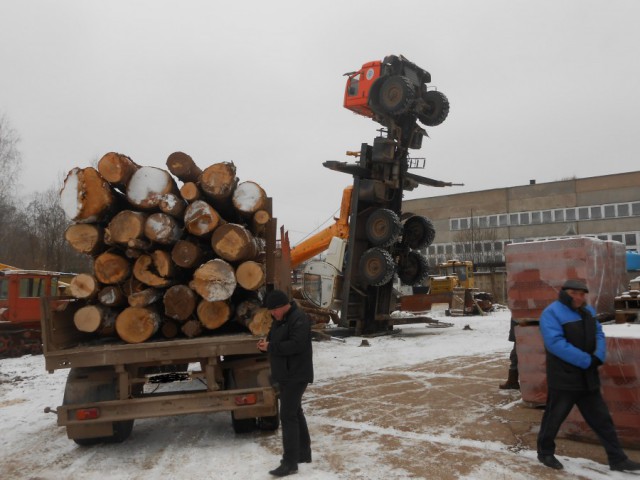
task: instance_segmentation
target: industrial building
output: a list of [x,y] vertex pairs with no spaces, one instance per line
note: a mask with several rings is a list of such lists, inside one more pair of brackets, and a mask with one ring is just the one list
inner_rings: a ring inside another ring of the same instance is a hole
[[527,185],[409,200],[403,202],[403,211],[425,216],[433,222],[436,230],[435,242],[424,252],[431,266],[449,259],[472,260],[479,270],[501,270],[504,266],[504,255],[505,245],[511,243],[583,236],[622,242],[628,250],[637,251],[640,244],[640,171],[585,178],[574,178],[546,183],[537,183],[534,179]]

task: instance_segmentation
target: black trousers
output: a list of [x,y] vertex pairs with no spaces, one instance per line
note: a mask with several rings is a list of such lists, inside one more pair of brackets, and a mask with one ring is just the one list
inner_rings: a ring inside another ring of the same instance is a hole
[[598,436],[607,454],[609,465],[625,461],[627,457],[620,445],[611,416],[599,390],[589,391],[568,391],[549,388],[546,406],[537,440],[537,454],[548,455],[555,453],[555,438],[562,423],[566,418],[575,404],[578,408],[586,422]]
[[280,383],[280,416],[282,431],[282,437],[284,453],[283,456],[283,461],[290,465],[297,465],[301,454],[310,451],[310,437],[305,417],[301,405],[302,397],[307,387],[308,383],[288,382]]

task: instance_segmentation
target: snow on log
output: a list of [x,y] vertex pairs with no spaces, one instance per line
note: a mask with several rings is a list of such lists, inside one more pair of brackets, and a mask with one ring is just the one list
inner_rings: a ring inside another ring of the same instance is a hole
[[238,224],[228,223],[217,228],[214,232],[211,239],[211,245],[215,253],[223,259],[232,262],[238,262],[255,259],[261,251],[262,244],[244,227]]
[[170,318],[183,322],[190,318],[193,314],[196,308],[197,298],[196,294],[192,289],[187,286],[182,284],[178,284],[167,289],[164,294],[163,300],[165,315]]
[[86,300],[90,300],[97,296],[100,286],[98,281],[93,275],[81,273],[77,275],[70,281],[69,288],[69,292],[74,298]]
[[237,185],[238,181],[236,177],[236,168],[234,162],[220,162],[207,167],[203,172],[200,179],[200,187],[205,194],[214,201],[222,203],[231,197]]
[[173,282],[174,265],[171,261],[169,253],[161,250],[157,250],[149,254],[143,254],[136,260],[133,269],[133,273],[136,279],[148,286],[160,288],[167,287]]
[[132,176],[140,167],[127,156],[125,155],[113,152],[109,152],[102,157],[98,163],[98,171],[103,178],[111,184],[122,188],[127,186]]
[[158,207],[161,200],[165,194],[171,193],[178,194],[178,187],[168,171],[158,168],[145,166],[137,170],[132,176],[126,190],[127,199],[131,205],[143,210],[150,210]]
[[100,305],[89,305],[79,308],[75,313],[73,319],[76,327],[80,332],[95,333],[101,336],[112,336],[115,332],[115,327],[116,311]]
[[165,213],[154,213],[149,216],[146,221],[144,227],[144,235],[152,241],[164,245],[173,245],[179,240],[183,233],[183,229],[182,227],[175,218]]
[[202,174],[202,170],[196,165],[191,156],[188,155],[182,152],[173,152],[167,159],[166,164],[170,172],[183,182],[197,182]]
[[232,199],[234,208],[244,217],[252,218],[257,211],[267,209],[267,195],[260,185],[251,181],[247,181],[239,184],[233,193]]
[[204,201],[198,200],[190,204],[185,210],[184,219],[185,227],[190,234],[200,237],[209,235],[213,231],[223,222],[217,211],[210,205]]
[[231,318],[232,309],[230,305],[227,301],[218,301],[210,302],[204,299],[199,302],[197,309],[197,317],[205,328],[212,330],[219,328]]
[[207,262],[199,267],[194,273],[193,279],[189,284],[190,287],[205,299],[211,302],[225,300],[229,299],[233,293],[237,284],[233,267],[225,261],[221,259],[215,259]]
[[127,307],[117,316],[115,324],[117,335],[124,341],[128,343],[140,343],[145,341],[152,337],[158,330],[162,322],[160,314],[150,307]]
[[167,193],[160,198],[159,205],[160,210],[164,213],[172,216],[178,218],[182,219],[187,203],[182,197],[174,193]]
[[148,216],[146,213],[129,210],[123,210],[116,214],[111,220],[105,230],[105,235],[107,243],[111,245],[119,244],[117,245],[130,246],[129,241],[144,238],[144,228],[146,220]]
[[265,284],[266,278],[265,268],[263,264],[251,260],[241,263],[236,270],[236,278],[238,285],[247,290],[254,291],[259,289]]
[[98,252],[103,248],[103,239],[104,231],[100,226],[93,224],[81,224],[80,223],[70,225],[65,232],[65,239],[74,250],[82,254],[93,255]]
[[101,221],[108,215],[115,201],[114,195],[108,182],[101,177],[97,170],[91,167],[82,169],[74,168],[69,172],[64,182],[60,195],[61,206],[68,219],[78,223],[89,223]]
[[100,290],[97,295],[97,299],[102,305],[110,307],[116,307],[125,305],[127,302],[127,298],[123,292],[121,287],[117,285],[107,285]]
[[131,273],[131,266],[128,260],[124,257],[112,251],[107,251],[97,256],[94,261],[94,274],[100,283],[108,285],[118,284],[121,283],[129,277]]

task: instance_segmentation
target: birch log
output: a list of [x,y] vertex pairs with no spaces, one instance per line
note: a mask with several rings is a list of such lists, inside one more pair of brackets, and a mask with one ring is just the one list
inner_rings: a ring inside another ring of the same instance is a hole
[[184,268],[194,268],[202,263],[203,255],[203,251],[197,242],[188,240],[179,240],[174,246],[171,252],[171,258],[177,266]]
[[193,314],[196,308],[197,298],[196,294],[192,289],[187,286],[182,284],[178,284],[167,289],[164,294],[163,300],[165,315],[173,319],[183,322],[190,318]]
[[182,152],[173,152],[167,159],[166,164],[170,172],[183,182],[197,182],[202,174],[202,170],[196,165],[191,156],[188,155]]
[[87,305],[77,310],[74,315],[74,324],[79,331],[90,333],[96,333],[101,336],[112,336],[115,332],[115,327],[116,311],[100,305]]
[[233,193],[232,199],[234,208],[244,217],[252,218],[255,213],[260,210],[265,210],[267,207],[267,195],[260,185],[254,182],[247,181],[239,184]]
[[236,270],[236,278],[238,285],[247,290],[254,291],[259,289],[265,284],[266,278],[265,268],[263,264],[250,260],[240,264]]
[[140,343],[145,341],[152,337],[158,330],[161,324],[162,317],[153,309],[149,307],[127,307],[117,316],[115,324],[116,332],[121,339],[128,343]]
[[113,245],[115,244],[125,246],[129,246],[130,241],[144,238],[144,228],[146,220],[148,216],[146,213],[129,210],[123,210],[116,214],[110,222],[105,230],[105,235],[109,244]]
[[86,300],[90,300],[96,297],[100,288],[99,282],[97,280],[93,275],[81,273],[75,276],[69,283],[69,292],[74,298]]
[[182,227],[174,217],[165,213],[154,213],[149,216],[146,221],[144,227],[144,235],[152,241],[162,245],[174,245],[180,238],[184,231]]
[[214,251],[219,257],[230,262],[240,262],[253,259],[257,257],[261,250],[261,243],[244,227],[238,224],[228,223],[217,228],[214,232],[211,239],[211,244]]
[[133,268],[133,273],[136,279],[148,286],[158,288],[167,287],[171,284],[174,271],[174,264],[171,262],[169,253],[161,250],[157,250],[149,254],[141,255],[136,261]]
[[236,168],[234,162],[221,162],[212,165],[204,170],[200,179],[200,187],[205,194],[215,202],[223,204],[231,197],[237,185],[238,181],[236,177]]
[[211,302],[229,299],[233,293],[237,284],[233,267],[225,261],[221,259],[215,259],[207,262],[199,267],[194,273],[193,280],[188,285],[202,297]]
[[221,218],[217,211],[210,205],[206,202],[201,200],[196,200],[186,208],[184,218],[185,227],[190,234],[201,237],[210,235],[222,222]]
[[126,190],[127,198],[130,204],[142,210],[149,210],[157,208],[164,195],[169,193],[178,194],[178,188],[170,174],[166,171],[158,168],[145,166],[137,170],[132,176]]
[[100,303],[105,306],[110,307],[117,307],[125,305],[127,303],[127,299],[122,289],[119,285],[109,285],[102,288],[98,293],[97,298]]
[[98,255],[94,261],[94,275],[100,283],[108,285],[117,284],[121,283],[129,277],[131,272],[131,266],[128,260],[124,257],[112,251],[108,251]]
[[110,185],[100,175],[97,170],[91,167],[81,169],[75,168],[70,171],[65,179],[60,195],[61,206],[68,219],[78,223],[91,223],[103,220],[108,216],[116,201]]
[[103,240],[104,231],[103,228],[95,224],[78,224],[71,224],[65,231],[65,239],[74,250],[80,253],[91,255],[98,253],[104,247]]
[[212,330],[219,328],[231,318],[232,309],[229,303],[225,301],[218,301],[210,302],[206,300],[201,300],[197,307],[197,317],[205,328]]
[[111,152],[104,155],[98,162],[98,171],[103,178],[111,184],[122,188],[127,186],[132,176],[140,167],[127,156],[119,153]]

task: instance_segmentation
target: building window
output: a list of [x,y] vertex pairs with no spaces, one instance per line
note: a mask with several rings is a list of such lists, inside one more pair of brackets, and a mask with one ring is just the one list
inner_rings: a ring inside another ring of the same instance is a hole
[[604,217],[607,218],[614,218],[616,215],[615,209],[615,205],[605,205],[604,208]]
[[499,226],[503,227],[508,225],[508,217],[506,214],[502,214],[500,215],[499,216]]
[[516,212],[515,214],[510,214],[510,225],[515,226],[519,225],[519,216]]
[[636,234],[626,234],[624,235],[625,239],[625,242],[624,242],[626,246],[635,246],[636,244]]
[[485,216],[478,218],[478,226],[481,228],[487,228],[488,224],[488,218]]
[[461,219],[460,220],[460,229],[463,230],[467,229],[469,228],[468,224],[468,220],[467,218],[463,218]]
[[489,217],[489,226],[492,227],[497,227],[498,225],[498,216],[494,215],[493,215]]
[[592,206],[590,209],[591,220],[592,219],[601,219],[602,217],[602,211],[600,206]]
[[463,245],[461,244],[456,244],[455,247],[455,253],[458,254],[462,254],[463,252]]
[[475,242],[474,245],[474,251],[480,253],[482,252],[482,243],[478,242]]
[[564,210],[555,210],[554,213],[554,221],[557,222],[564,222],[565,217],[564,214]]
[[576,219],[576,213],[574,208],[569,208],[565,210],[565,215],[566,221],[575,221]]
[[589,218],[589,208],[587,207],[582,207],[578,208],[578,219],[581,220],[588,220]]
[[525,213],[520,213],[519,217],[520,225],[528,225],[530,222],[529,217],[529,213],[527,212]]
[[445,253],[448,255],[452,255],[453,253],[453,245],[451,244],[447,244],[445,247]]
[[597,238],[601,240],[607,241],[608,239],[608,235],[598,235]]
[[632,215],[636,216],[640,215],[640,202],[636,202],[631,204],[632,210]]
[[551,211],[543,211],[542,214],[542,222],[545,223],[550,223],[552,222],[552,218]]
[[459,228],[459,220],[457,219],[453,219],[451,220],[450,229],[453,230],[458,230]]
[[430,255],[435,255],[436,251],[435,246],[434,247],[433,245],[428,247],[428,251]]
[[464,246],[464,253],[471,253],[471,244],[469,243],[465,243]]
[[541,222],[541,212],[537,211],[539,212],[532,212],[531,215],[531,223],[534,224],[540,224]]
[[495,242],[494,243],[494,249],[496,252],[501,251],[502,251],[503,247],[502,242],[498,241],[497,241]]
[[439,255],[443,255],[444,253],[444,246],[442,245],[437,245],[437,254]]
[[618,216],[620,217],[624,217],[629,216],[629,204],[625,204],[618,204]]
[[622,235],[620,234],[612,234],[611,237],[612,240],[614,241],[621,242],[622,244],[623,240]]
[[484,247],[483,247],[485,252],[491,252],[492,250],[492,242],[484,242]]

